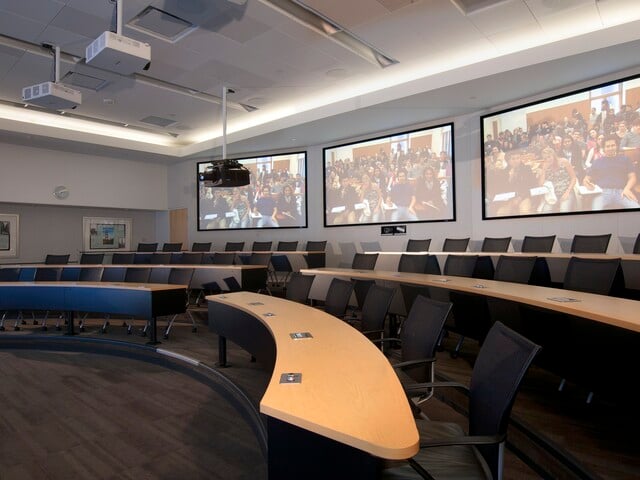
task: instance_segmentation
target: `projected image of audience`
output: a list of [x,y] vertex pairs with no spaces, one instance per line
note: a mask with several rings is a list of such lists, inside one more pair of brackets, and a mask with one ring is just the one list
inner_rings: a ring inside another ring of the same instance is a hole
[[632,210],[640,208],[640,186],[638,182],[640,159],[640,77],[603,85],[550,100],[512,109],[482,117],[483,153],[483,218],[503,218],[526,216]]
[[[306,189],[306,151],[297,153],[238,159],[239,164],[250,171],[250,184],[245,186],[231,187],[210,186],[207,182],[198,181],[198,230],[218,230],[268,228],[303,228],[307,226]],[[198,174],[205,172],[214,162],[209,161],[198,163]]]
[[325,226],[455,220],[454,201],[454,183],[452,149],[452,124],[441,126],[332,147],[324,149],[324,172]]

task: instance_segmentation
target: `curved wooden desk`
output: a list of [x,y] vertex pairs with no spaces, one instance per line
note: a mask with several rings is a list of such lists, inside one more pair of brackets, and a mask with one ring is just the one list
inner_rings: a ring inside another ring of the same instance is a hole
[[302,274],[316,275],[314,290],[310,297],[320,299],[327,290],[320,285],[315,285],[319,277],[331,278],[335,277],[346,278],[370,279],[382,282],[405,283],[446,289],[503,299],[559,312],[638,332],[640,332],[640,301],[567,290],[498,281],[452,276],[420,274],[377,270],[369,271],[335,268],[324,268],[322,269],[302,269]]
[[95,282],[0,282],[0,310],[56,310],[68,312],[67,334],[74,335],[73,311],[82,311],[132,315],[151,320],[150,344],[157,344],[156,325],[156,317],[185,312],[187,296],[185,285],[146,284]]
[[[395,373],[382,353],[362,334],[346,323],[317,309],[278,298],[246,292],[238,292],[224,295],[209,296],[209,327],[223,338],[227,338],[256,355],[259,361],[273,368],[273,375],[260,404],[260,411],[267,415],[269,435],[269,478],[374,478],[380,459],[406,459],[417,453],[419,437],[406,397]],[[281,374],[301,373],[301,383],[281,383]],[[292,338],[291,333],[309,332],[313,338]]]

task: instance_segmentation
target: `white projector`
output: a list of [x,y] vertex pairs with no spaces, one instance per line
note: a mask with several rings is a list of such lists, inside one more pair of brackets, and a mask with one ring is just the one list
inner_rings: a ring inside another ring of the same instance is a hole
[[86,48],[86,64],[103,69],[118,73],[122,75],[130,75],[143,69],[150,63],[150,45],[109,31],[105,31],[90,44]]
[[82,96],[81,92],[68,87],[62,84],[50,81],[22,88],[22,98],[24,102],[40,106],[51,109],[58,110],[73,109],[82,103]]

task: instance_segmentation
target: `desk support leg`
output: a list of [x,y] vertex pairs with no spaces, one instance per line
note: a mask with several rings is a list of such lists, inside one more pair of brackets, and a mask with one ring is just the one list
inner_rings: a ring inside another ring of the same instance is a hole
[[151,317],[150,322],[150,338],[149,342],[146,343],[149,345],[156,345],[162,343],[157,340],[157,326],[156,317]]
[[219,349],[218,361],[215,365],[218,367],[223,368],[230,366],[227,362],[227,350],[226,337],[220,335],[218,338],[218,351]]
[[64,334],[71,336],[76,335],[76,333],[74,330],[74,312],[72,311],[68,311],[66,312],[67,322],[67,332]]

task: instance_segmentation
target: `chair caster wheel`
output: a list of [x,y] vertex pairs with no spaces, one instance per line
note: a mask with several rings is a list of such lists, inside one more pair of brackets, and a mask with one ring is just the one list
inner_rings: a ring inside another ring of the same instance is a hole
[[42,326],[41,329],[43,331],[47,331],[48,329],[48,327],[46,326]]
[[197,327],[193,327],[191,331],[193,332],[191,333],[196,333],[198,331]]

